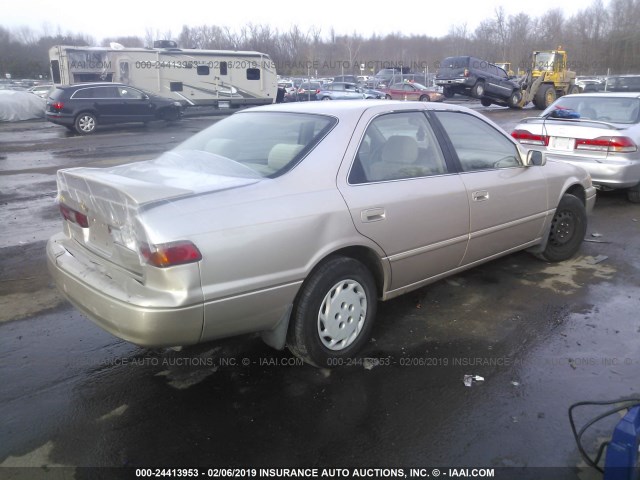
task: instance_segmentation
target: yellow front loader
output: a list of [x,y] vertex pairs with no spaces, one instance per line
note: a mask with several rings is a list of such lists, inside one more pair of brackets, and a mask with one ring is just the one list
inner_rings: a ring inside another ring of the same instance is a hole
[[520,106],[523,107],[532,101],[537,109],[544,110],[560,96],[570,94],[579,93],[579,89],[575,82],[576,72],[567,69],[567,55],[565,50],[553,50],[549,51],[533,51],[533,58],[532,67],[521,80],[522,96]]

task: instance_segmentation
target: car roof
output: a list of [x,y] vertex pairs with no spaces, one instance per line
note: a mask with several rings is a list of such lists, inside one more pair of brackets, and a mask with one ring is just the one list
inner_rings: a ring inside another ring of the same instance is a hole
[[[89,83],[84,83],[69,85],[60,85],[56,88],[65,89],[71,89],[91,87],[117,86],[130,87],[130,86],[125,84],[112,82],[87,82]],[[136,86],[131,88],[137,88]]]
[[573,97],[587,97],[585,98],[594,97],[601,97],[608,98],[612,97],[627,98],[640,98],[640,92],[615,92],[606,91],[602,92],[595,92],[567,95]]
[[354,100],[339,102],[324,102],[320,101],[312,102],[298,102],[273,104],[245,109],[237,113],[250,112],[278,112],[301,113],[331,115],[340,119],[342,117],[346,118],[354,116],[360,116],[365,111],[369,109],[376,109],[381,113],[397,111],[415,110],[459,111],[471,113],[475,116],[479,116],[479,114],[468,108],[460,105],[441,103],[435,103],[412,101],[404,101],[364,99],[360,100]]

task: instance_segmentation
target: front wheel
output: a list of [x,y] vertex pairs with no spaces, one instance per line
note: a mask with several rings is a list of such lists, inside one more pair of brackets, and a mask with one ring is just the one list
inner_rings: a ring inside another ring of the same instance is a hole
[[78,115],[75,120],[74,124],[74,128],[76,132],[82,135],[89,134],[94,132],[97,125],[97,121],[96,116],[90,113],[85,112]]
[[482,106],[487,107],[491,106],[493,102],[489,98],[485,97],[484,97],[480,99],[480,102]]
[[331,98],[327,96],[326,96],[322,97],[323,102],[324,101],[328,101],[332,99]]
[[578,198],[570,194],[565,194],[560,201],[552,221],[547,244],[544,251],[539,255],[541,258],[550,262],[558,262],[566,260],[574,256],[578,251],[586,233],[587,223],[587,218],[585,206]]
[[520,103],[522,99],[522,92],[519,90],[514,90],[509,97],[507,101],[507,103],[510,108],[518,108],[520,107]]
[[427,95],[424,95],[420,96],[419,100],[424,102],[428,102],[430,101],[430,97]]
[[366,267],[358,261],[348,257],[332,257],[318,267],[305,281],[295,301],[287,338],[287,346],[294,354],[308,363],[323,368],[340,365],[339,361],[352,356],[358,352],[369,339],[377,307],[377,291],[372,275]]
[[388,95],[388,93],[385,97],[385,99],[390,100],[392,99],[391,95]]
[[443,90],[443,94],[445,98],[452,98],[455,94],[454,90],[450,87],[444,87]]

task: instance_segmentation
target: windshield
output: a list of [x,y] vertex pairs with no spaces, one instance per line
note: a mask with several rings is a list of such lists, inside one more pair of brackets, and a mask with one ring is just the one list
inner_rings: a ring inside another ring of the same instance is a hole
[[235,114],[216,123],[177,146],[172,152],[185,157],[191,157],[197,153],[198,163],[207,163],[209,172],[213,173],[251,178],[256,176],[274,178],[293,168],[305,156],[309,153],[337,122],[336,118],[320,115],[272,112],[245,112]]
[[534,65],[537,70],[543,70],[552,71],[554,67],[555,55],[554,53],[545,52],[541,52],[536,54],[534,62]]
[[554,110],[565,110],[578,113],[572,118],[577,118],[624,124],[629,124],[638,123],[640,119],[640,99],[609,96],[591,96],[580,95],[569,97],[562,97],[544,111],[541,115],[542,117],[551,115]]

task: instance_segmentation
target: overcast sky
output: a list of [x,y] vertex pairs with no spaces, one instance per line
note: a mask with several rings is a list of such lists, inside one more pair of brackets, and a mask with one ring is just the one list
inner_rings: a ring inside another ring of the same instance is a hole
[[561,6],[567,17],[591,5],[591,1],[570,0],[562,2],[554,0],[538,0],[534,2],[507,2],[503,0],[464,0],[441,2],[400,1],[322,0],[289,0],[267,1],[263,0],[209,1],[198,0],[174,1],[109,0],[92,2],[72,0],[11,0],[3,3],[0,16],[0,25],[10,29],[21,26],[28,26],[41,33],[45,23],[52,34],[60,27],[63,33],[85,33],[93,36],[99,43],[102,38],[133,35],[144,38],[146,29],[163,32],[170,30],[176,38],[183,25],[196,26],[205,24],[227,26],[235,30],[248,23],[266,24],[285,32],[295,23],[305,31],[314,26],[321,29],[322,36],[326,39],[332,26],[338,35],[356,32],[366,37],[374,33],[381,34],[400,32],[406,35],[421,34],[437,37],[446,35],[452,25],[466,24],[471,33],[482,20],[494,16],[495,7],[503,5],[507,16],[525,11],[532,17],[541,16],[546,11]]

